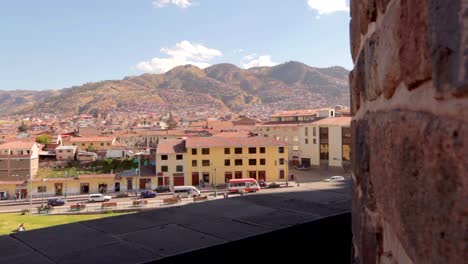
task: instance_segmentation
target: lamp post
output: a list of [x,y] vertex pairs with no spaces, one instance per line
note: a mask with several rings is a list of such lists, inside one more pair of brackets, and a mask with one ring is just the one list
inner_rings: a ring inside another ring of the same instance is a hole
[[42,182],[42,187],[41,191],[42,195],[41,203],[41,207],[44,207],[44,203],[43,202],[45,189],[44,186],[45,181],[46,183],[46,178],[44,178],[40,181]]
[[214,196],[216,199],[217,195],[217,191],[216,180],[216,168],[214,168]]
[[30,173],[30,196],[29,194],[30,198],[30,209],[32,212],[32,194],[33,188],[32,177],[32,173]]

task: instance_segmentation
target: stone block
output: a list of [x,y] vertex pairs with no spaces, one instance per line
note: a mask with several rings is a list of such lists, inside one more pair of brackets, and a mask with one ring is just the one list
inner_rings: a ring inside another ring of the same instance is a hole
[[436,98],[441,99],[453,95],[459,97],[468,97],[468,37],[466,31],[466,26],[468,23],[468,6],[462,8],[460,0],[428,0],[429,20],[430,48],[433,68],[433,76],[436,92]]
[[63,256],[73,252],[81,251],[85,251],[96,247],[113,244],[118,242],[118,240],[111,236],[94,229],[90,228],[78,223],[62,225],[48,228],[33,230],[12,235],[16,238],[42,254],[55,261],[57,261]]
[[377,0],[377,7],[380,12],[385,13],[386,11],[386,9],[388,5],[391,0]]
[[[428,113],[394,110],[389,112],[368,113],[364,119],[356,121],[353,125],[353,170],[356,180],[353,211],[353,227],[358,245],[363,246],[366,240],[370,242],[374,238],[366,238],[370,233],[381,234],[378,221],[374,217],[368,224],[367,213],[371,212],[388,223],[410,258],[416,263],[461,263],[465,258],[466,239],[463,231],[468,224],[465,201],[468,194],[468,159],[468,125],[457,119],[438,117]],[[375,229],[367,230],[367,225],[373,225]],[[376,248],[379,257],[381,249]]]
[[401,13],[400,14],[400,20],[398,24],[398,30],[400,38],[399,58],[402,78],[409,90],[411,90],[417,87],[424,82],[431,79],[432,71],[430,55],[429,51],[428,16],[427,12],[428,8],[427,4],[428,0],[406,0],[400,2]]
[[122,242],[120,243],[96,247],[88,249],[85,251],[78,251],[72,252],[61,257],[58,262],[62,264],[75,264],[88,263],[111,264],[117,263],[122,264],[129,263],[127,264],[138,263],[147,263],[161,259],[161,256],[130,244]]
[[399,56],[399,48],[401,44],[398,35],[398,25],[400,18],[400,0],[395,0],[388,6],[387,11],[383,19],[381,27],[378,32],[379,36],[378,49],[377,48],[378,60],[377,69],[380,86],[385,98],[391,98],[401,82],[401,74]]
[[50,264],[55,263],[49,259],[38,252],[34,251],[30,247],[16,239],[9,236],[0,236],[0,252],[2,252],[0,255],[0,263],[29,264]]
[[119,236],[125,241],[136,244],[160,256],[166,257],[193,251],[203,248],[221,244],[228,242],[227,240],[223,240],[204,233],[199,232],[177,225],[171,224],[169,225],[161,226],[147,229],[136,232],[129,233]]
[[364,58],[365,70],[365,78],[366,82],[365,89],[366,98],[370,101],[372,101],[378,98],[382,92],[379,74],[378,67],[380,60],[380,55],[381,55],[378,51],[379,40],[379,36],[378,32],[374,32],[371,36],[366,42],[364,48],[365,54]]

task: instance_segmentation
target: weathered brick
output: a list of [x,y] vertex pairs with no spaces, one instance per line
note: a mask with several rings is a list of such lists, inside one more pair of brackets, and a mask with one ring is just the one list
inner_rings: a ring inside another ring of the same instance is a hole
[[416,88],[423,82],[431,79],[432,73],[431,63],[429,51],[428,26],[427,5],[427,0],[406,0],[400,2],[401,8],[400,20],[398,24],[399,30],[400,42],[399,56],[402,78],[405,83],[410,90]]

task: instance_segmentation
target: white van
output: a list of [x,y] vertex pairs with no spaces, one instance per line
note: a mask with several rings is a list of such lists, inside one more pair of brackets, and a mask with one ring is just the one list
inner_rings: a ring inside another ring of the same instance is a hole
[[201,194],[201,193],[198,189],[193,186],[175,186],[174,189],[173,193],[173,197],[184,198],[190,198],[196,196],[200,196]]

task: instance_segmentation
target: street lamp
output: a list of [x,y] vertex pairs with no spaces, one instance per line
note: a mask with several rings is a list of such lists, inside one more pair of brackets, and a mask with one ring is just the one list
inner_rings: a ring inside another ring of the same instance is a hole
[[44,207],[44,203],[43,202],[45,189],[44,186],[45,181],[46,183],[46,178],[44,178],[40,181],[42,182],[42,187],[41,191],[42,195],[41,203],[41,207]]

